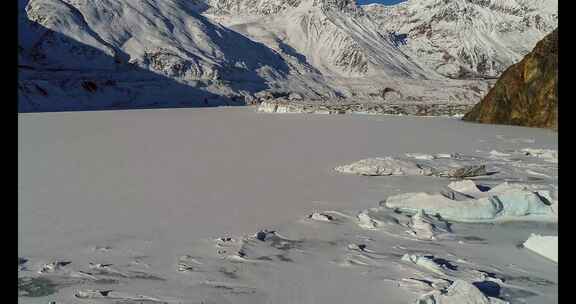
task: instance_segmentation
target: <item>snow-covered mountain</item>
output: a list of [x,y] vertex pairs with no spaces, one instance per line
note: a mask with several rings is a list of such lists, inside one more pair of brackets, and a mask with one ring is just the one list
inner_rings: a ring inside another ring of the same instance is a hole
[[449,81],[443,76],[400,49],[388,35],[384,35],[379,26],[361,7],[351,0],[209,0],[207,9],[202,11],[203,15],[270,47],[279,53],[291,66],[306,67],[294,69],[303,74],[315,73],[321,76],[326,83],[337,91],[337,95],[347,98],[381,102],[386,101],[400,102],[405,101],[473,102],[478,100],[485,91],[488,84],[484,82],[472,81]]
[[20,0],[19,57],[21,71],[19,87],[21,111],[87,108],[152,106],[207,105],[228,103],[243,104],[245,97],[261,90],[270,88],[277,81],[288,82],[289,68],[281,57],[271,49],[221,25],[215,23],[196,12],[200,4],[191,1],[171,0],[156,1],[152,0],[134,1],[116,0],[83,1],[73,0]]
[[411,57],[418,58],[429,67],[446,76],[455,78],[470,77],[497,77],[508,67],[530,52],[537,42],[558,26],[558,0],[409,0],[400,4],[392,6],[373,4],[362,6],[367,14],[379,25],[382,32],[388,34],[395,32],[397,36],[403,34],[407,34],[407,43],[398,46]]
[[433,74],[419,66],[393,45],[390,40],[379,32],[376,24],[352,0],[303,0],[299,2],[262,0],[258,2],[239,0],[217,0],[210,3],[212,7],[204,13],[236,30],[273,47],[283,44],[289,46],[304,56],[303,60],[312,65],[325,75],[347,77],[358,77],[376,75],[388,78],[395,77],[417,79],[434,78]]
[[[407,45],[398,45],[396,39],[388,34],[388,29],[411,33],[402,22],[416,17],[406,15],[414,3],[436,3],[441,1],[419,0],[391,7],[377,6],[359,6],[352,0],[106,0],[92,1],[70,0],[19,0],[20,8],[19,50],[20,72],[19,90],[21,111],[30,111],[151,106],[196,106],[226,104],[244,104],[260,91],[295,92],[312,99],[353,99],[365,102],[478,102],[490,85],[484,80],[458,80],[445,77],[453,67],[439,68],[433,55],[425,56],[419,51],[437,43],[436,35],[452,42],[441,47],[460,61],[458,49],[462,44],[457,31],[432,31],[431,38],[410,34]],[[507,45],[498,40],[474,39],[470,44],[478,56],[490,63],[489,74],[503,67],[525,48],[527,53],[533,46],[527,38]],[[522,14],[545,15],[522,28],[536,42],[547,28],[542,25],[557,20],[547,15],[548,10],[543,6]],[[515,14],[497,15],[513,24],[518,20]],[[488,14],[484,22],[489,29],[497,21]],[[442,1],[441,6],[450,8],[457,3],[470,1]],[[483,30],[475,20],[474,30],[480,35]],[[473,67],[479,67],[478,61],[472,61]],[[433,19],[432,25],[443,22]]]

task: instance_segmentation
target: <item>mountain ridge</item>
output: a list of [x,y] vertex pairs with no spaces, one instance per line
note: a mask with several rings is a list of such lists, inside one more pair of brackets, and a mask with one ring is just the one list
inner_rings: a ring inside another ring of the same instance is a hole
[[439,0],[409,0],[393,6],[373,4],[363,6],[373,20],[377,22],[384,31],[392,31],[406,33],[410,42],[405,46],[399,46],[406,52],[421,59],[428,66],[443,75],[452,78],[481,77],[496,78],[508,67],[530,52],[537,42],[556,27],[558,22],[558,5],[556,0],[453,0],[449,1]]
[[[349,0],[180,0],[150,1],[104,0],[96,2],[69,0],[19,0],[20,9],[19,52],[19,65],[23,67],[19,84],[19,96],[42,106],[22,105],[26,111],[71,108],[76,103],[98,107],[94,92],[86,92],[75,79],[82,75],[98,82],[122,81],[124,86],[97,96],[117,101],[101,101],[102,104],[119,103],[127,107],[160,105],[173,106],[236,105],[250,103],[262,92],[297,93],[310,100],[354,100],[362,102],[404,102],[475,103],[487,92],[490,82],[484,79],[451,79],[409,48],[414,42],[408,36],[408,45],[398,45],[366,7]],[[195,92],[184,97],[180,90],[161,89],[165,81],[189,87]],[[160,84],[150,81],[157,75],[165,78]],[[48,94],[39,94],[34,86],[40,86]],[[147,94],[157,95],[153,102]],[[382,94],[392,91],[396,94]]]

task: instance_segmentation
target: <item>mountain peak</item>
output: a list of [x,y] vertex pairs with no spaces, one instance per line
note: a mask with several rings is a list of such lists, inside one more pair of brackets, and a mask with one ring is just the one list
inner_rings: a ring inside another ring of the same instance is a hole
[[400,4],[392,6],[375,5],[363,6],[370,17],[379,24],[380,30],[384,32],[397,32],[407,34],[408,42],[402,50],[417,57],[443,75],[454,78],[471,77],[497,77],[509,66],[527,54],[537,41],[556,27],[558,22],[557,0],[423,0],[409,0]]

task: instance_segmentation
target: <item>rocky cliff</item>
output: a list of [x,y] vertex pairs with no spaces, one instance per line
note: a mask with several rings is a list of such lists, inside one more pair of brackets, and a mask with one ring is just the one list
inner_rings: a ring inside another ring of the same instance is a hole
[[475,106],[471,111],[464,116],[463,120],[485,123],[506,124],[533,127],[551,128],[557,130],[558,100],[558,28],[549,34],[537,44],[533,51],[526,56],[518,63],[507,69],[482,101]]

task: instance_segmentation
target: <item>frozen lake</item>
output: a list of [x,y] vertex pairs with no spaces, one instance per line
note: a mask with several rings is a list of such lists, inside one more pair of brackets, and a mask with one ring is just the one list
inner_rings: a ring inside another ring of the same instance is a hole
[[518,127],[472,124],[449,118],[344,115],[263,114],[250,107],[238,108],[178,109],[19,114],[19,199],[19,255],[39,259],[59,258],[89,263],[86,251],[95,246],[133,242],[133,250],[152,257],[149,263],[154,268],[173,267],[174,261],[196,239],[231,234],[242,234],[294,221],[315,210],[363,209],[373,207],[388,195],[411,191],[431,191],[447,184],[446,180],[423,177],[376,178],[340,175],[333,171],[334,167],[364,158],[415,152],[434,153],[473,153],[477,150],[501,150],[531,147],[557,149],[557,133],[545,130]]

